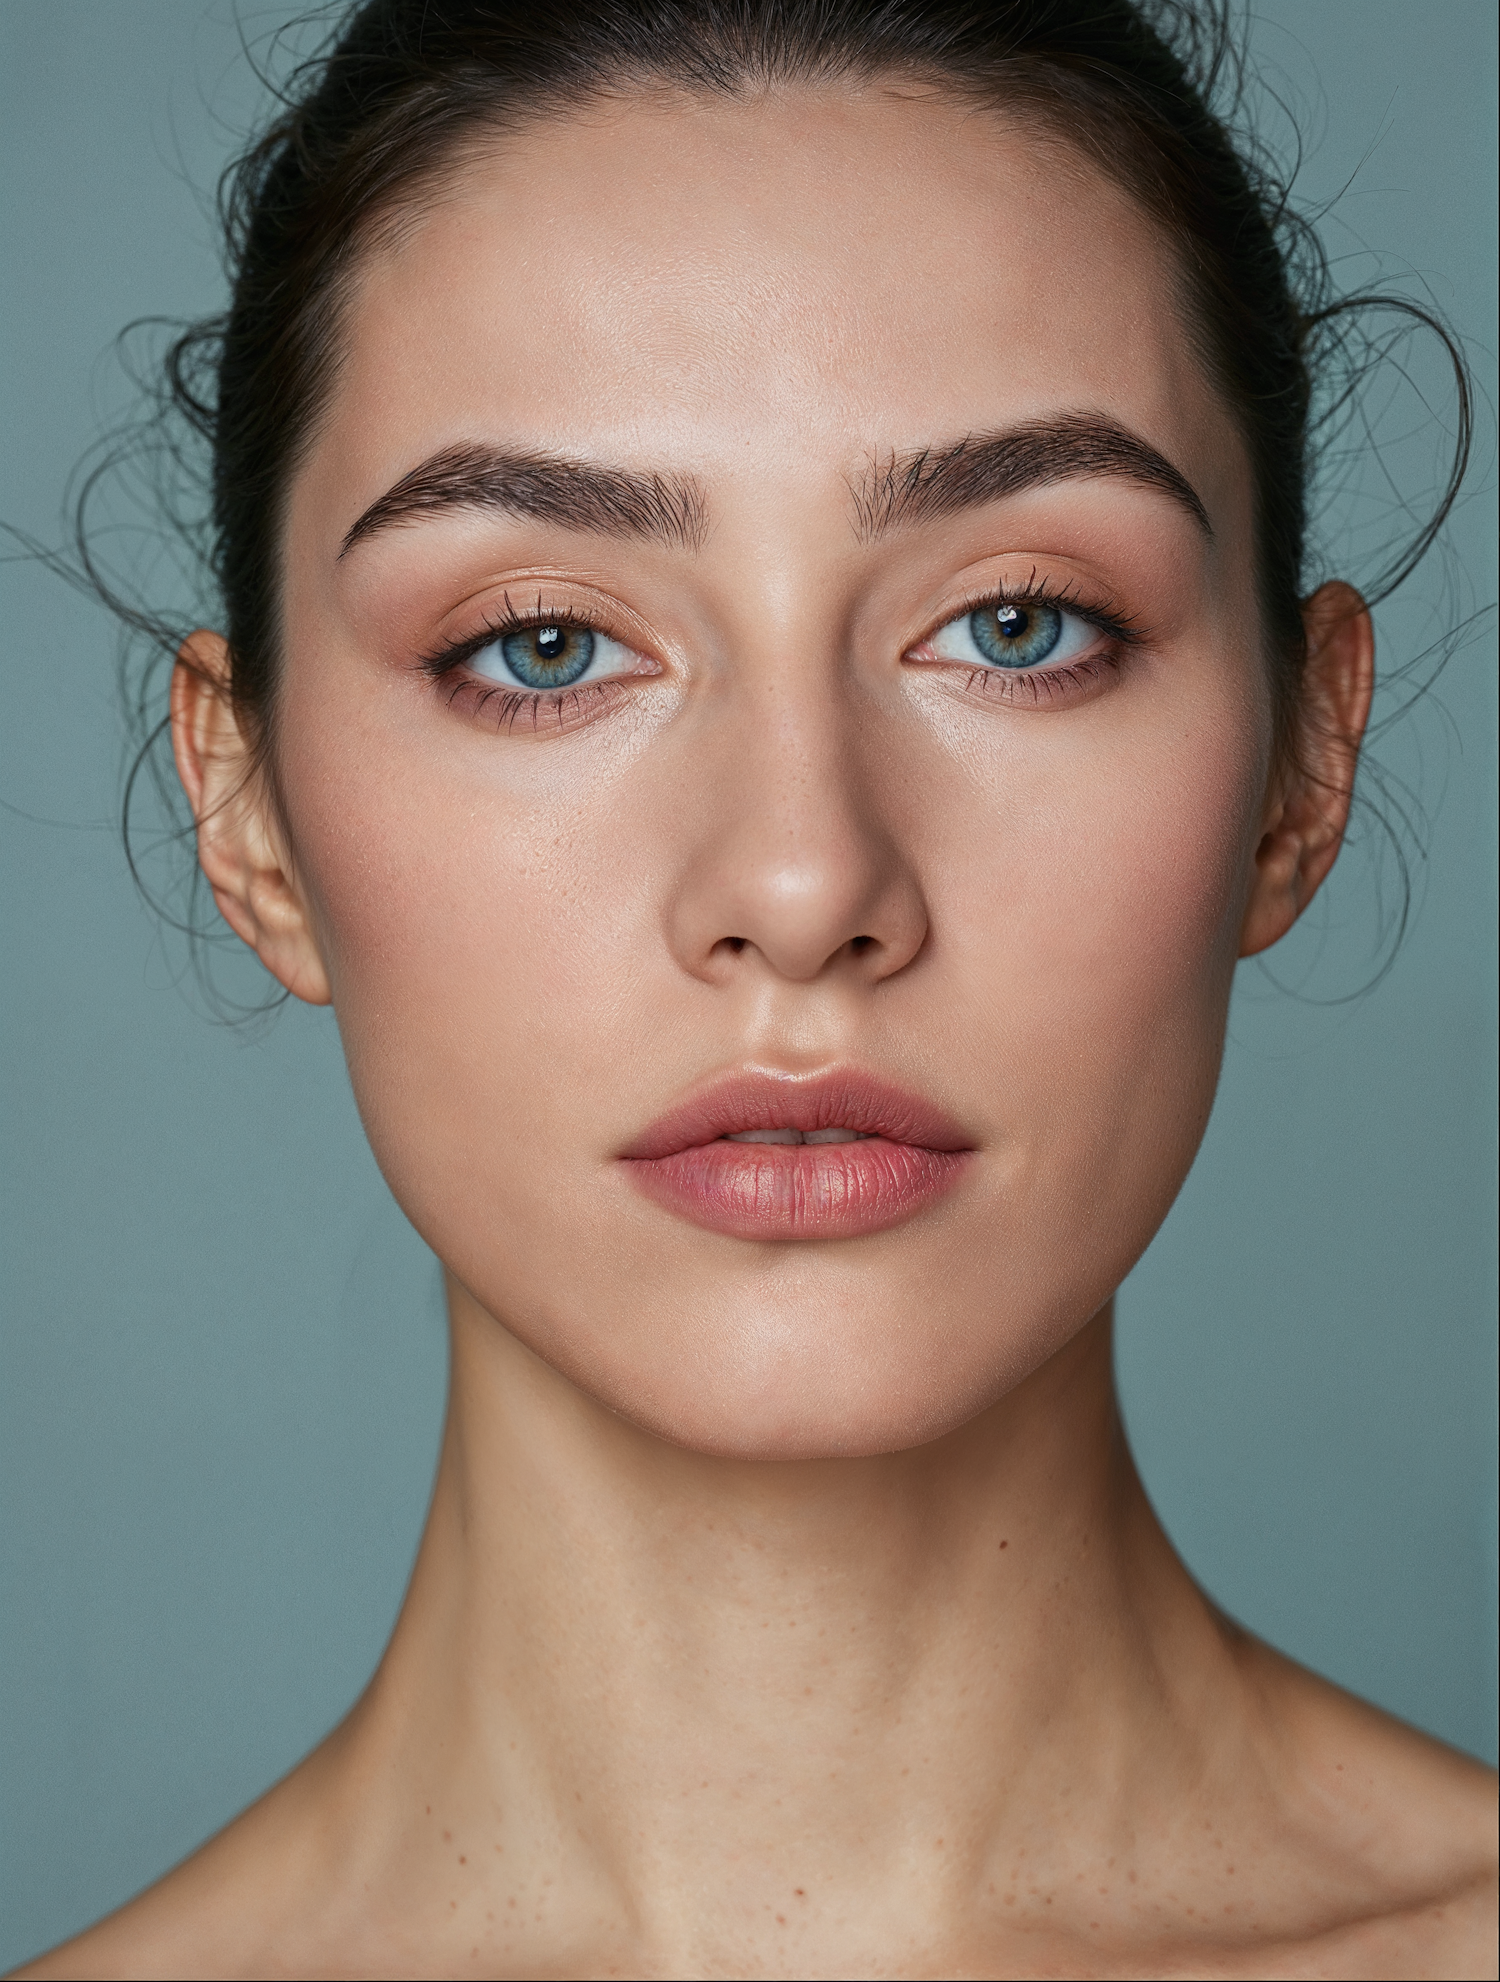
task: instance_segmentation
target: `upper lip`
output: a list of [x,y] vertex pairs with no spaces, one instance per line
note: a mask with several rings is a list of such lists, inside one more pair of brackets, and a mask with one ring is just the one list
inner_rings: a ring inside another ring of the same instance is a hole
[[717,1079],[669,1109],[620,1153],[627,1160],[654,1160],[746,1131],[784,1127],[806,1132],[835,1127],[940,1151],[955,1152],[973,1148],[973,1143],[942,1109],[895,1084],[853,1067],[805,1077],[756,1068]]

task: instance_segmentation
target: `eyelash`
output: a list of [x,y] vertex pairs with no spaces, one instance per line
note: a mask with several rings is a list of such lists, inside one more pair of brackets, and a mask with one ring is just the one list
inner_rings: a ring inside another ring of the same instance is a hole
[[569,610],[549,611],[540,593],[532,607],[517,612],[507,592],[500,611],[492,613],[478,633],[419,659],[418,668],[437,685],[449,681],[446,699],[450,709],[461,695],[473,695],[470,713],[477,716],[488,710],[497,728],[514,729],[518,721],[529,716],[533,730],[544,707],[554,716],[559,727],[582,707],[614,699],[624,691],[628,677],[619,676],[554,690],[534,690],[465,678],[458,672],[481,650],[510,633],[545,626],[602,632],[599,622]]
[[[631,677],[614,676],[576,687],[550,690],[513,689],[464,677],[458,672],[482,649],[510,633],[545,625],[600,632],[599,623],[573,611],[550,612],[540,594],[532,608],[518,612],[507,593],[501,611],[492,614],[476,634],[419,659],[419,669],[436,684],[451,681],[446,698],[450,708],[461,694],[473,694],[472,715],[489,711],[498,728],[511,729],[528,716],[534,729],[544,706],[554,714],[559,727],[583,705],[616,699]],[[928,640],[953,621],[988,607],[1048,604],[1074,614],[1114,642],[1114,649],[1050,669],[970,668],[964,691],[1011,700],[1028,699],[1032,706],[1099,679],[1105,671],[1119,671],[1124,653],[1148,637],[1140,623],[1104,604],[1085,604],[1071,585],[1055,588],[1034,572],[1023,587],[996,586],[977,590],[921,639]]]
[[1140,622],[1106,604],[1085,604],[1072,583],[1056,588],[1034,570],[1025,585],[1018,588],[1002,585],[979,589],[950,612],[921,640],[929,640],[950,623],[987,607],[1052,605],[1088,623],[1114,643],[1114,649],[1090,654],[1077,661],[1049,669],[1044,666],[1033,669],[970,668],[964,692],[1029,703],[1032,708],[1119,671],[1124,661],[1124,651],[1148,641],[1149,633]]

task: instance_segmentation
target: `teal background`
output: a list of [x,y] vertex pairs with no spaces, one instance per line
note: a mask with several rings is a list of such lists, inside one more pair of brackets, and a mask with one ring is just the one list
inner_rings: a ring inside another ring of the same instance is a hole
[[[435,1266],[389,1199],[360,1134],[329,1015],[295,1008],[248,1036],[209,1022],[195,1004],[182,953],[135,898],[114,826],[122,750],[109,622],[34,565],[0,566],[0,794],[3,841],[3,1565],[0,1967],[74,1931],[154,1877],[278,1776],[342,1714],[370,1672],[394,1617],[423,1515],[440,1426],[445,1356]],[[1390,976],[1362,1000],[1323,1004],[1367,975],[1376,872],[1342,862],[1321,920],[1273,961],[1306,995],[1292,999],[1245,969],[1219,1103],[1197,1170],[1120,1302],[1124,1402],[1147,1483],[1190,1565],[1226,1607],[1295,1656],[1461,1746],[1494,1758],[1495,637],[1491,617],[1383,750],[1435,819],[1416,918]],[[8,0],[0,10],[0,517],[54,540],[68,468],[128,398],[108,347],[127,318],[216,308],[221,293],[205,190],[260,100],[223,0]],[[1349,285],[1382,271],[1453,318],[1494,393],[1495,15],[1487,0],[1285,0],[1257,11],[1256,58],[1295,109],[1308,141],[1303,196],[1336,200],[1323,228]],[[1495,598],[1492,396],[1482,405],[1479,471],[1453,532],[1452,612]],[[1435,571],[1379,622],[1388,655],[1416,652],[1444,608]],[[1367,475],[1332,525],[1336,554],[1378,529],[1382,487]],[[1426,472],[1398,399],[1385,417],[1398,468]],[[252,42],[283,14],[247,1],[239,13]]]

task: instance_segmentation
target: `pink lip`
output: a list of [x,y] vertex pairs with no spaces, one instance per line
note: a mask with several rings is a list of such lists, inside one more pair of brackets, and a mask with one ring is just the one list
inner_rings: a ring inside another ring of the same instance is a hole
[[[771,1241],[843,1238],[873,1233],[905,1221],[952,1186],[965,1167],[973,1145],[947,1116],[920,1098],[854,1069],[807,1079],[754,1071],[720,1081],[662,1116],[621,1154],[636,1184],[660,1205],[700,1226],[732,1236]],[[742,1144],[723,1139],[736,1134],[782,1127],[810,1132],[837,1127],[855,1131],[866,1140],[829,1144]]]

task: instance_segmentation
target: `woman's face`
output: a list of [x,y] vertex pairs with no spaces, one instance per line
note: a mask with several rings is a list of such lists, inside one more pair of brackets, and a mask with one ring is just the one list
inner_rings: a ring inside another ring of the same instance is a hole
[[415,1226],[484,1307],[536,1353],[626,1417],[690,1447],[769,1458],[906,1448],[959,1425],[1039,1365],[1099,1309],[1149,1240],[1189,1168],[1209,1109],[1268,785],[1270,710],[1251,579],[1249,475],[1239,438],[1194,355],[1169,254],[1125,195],[1054,141],[919,92],[793,92],[751,105],[643,100],[539,125],[472,160],[367,260],[345,317],[346,360],[290,496],[277,768],[298,882],[331,986],[361,1112],[384,1172]]

